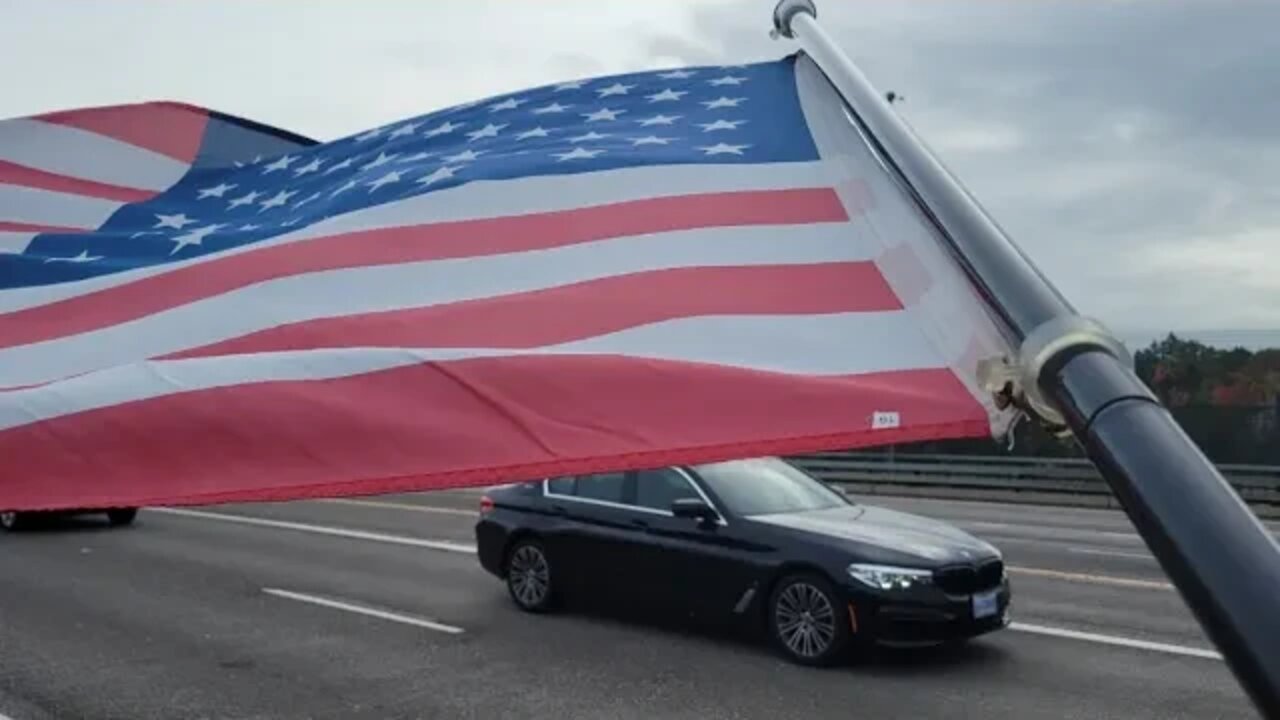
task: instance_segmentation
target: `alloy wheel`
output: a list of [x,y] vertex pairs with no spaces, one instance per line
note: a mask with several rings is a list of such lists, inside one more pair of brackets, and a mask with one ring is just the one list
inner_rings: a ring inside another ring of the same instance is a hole
[[518,604],[527,609],[540,609],[546,605],[550,597],[551,585],[550,565],[543,550],[537,545],[526,543],[516,548],[511,557],[508,569],[508,583],[512,594]]
[[830,599],[820,588],[804,580],[787,585],[778,596],[775,606],[775,626],[780,640],[790,652],[801,658],[813,660],[825,655],[831,648],[837,637],[836,615]]

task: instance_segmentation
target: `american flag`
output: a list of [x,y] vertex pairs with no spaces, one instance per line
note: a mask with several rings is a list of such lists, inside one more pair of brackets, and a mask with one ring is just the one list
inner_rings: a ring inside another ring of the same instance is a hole
[[321,142],[199,108],[163,103],[78,110],[0,122],[0,458],[0,507],[17,509],[262,500],[461,486],[585,471],[1000,433],[1008,419],[975,384],[977,359],[1009,352],[989,316],[922,218],[887,176],[826,80],[808,58],[798,55],[749,65],[691,67],[577,80],[514,92]]

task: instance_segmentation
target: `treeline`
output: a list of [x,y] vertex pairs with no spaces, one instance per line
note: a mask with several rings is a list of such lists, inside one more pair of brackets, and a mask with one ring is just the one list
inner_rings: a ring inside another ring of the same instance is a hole
[[[1171,334],[1135,353],[1135,371],[1211,459],[1219,463],[1280,464],[1280,347],[1254,351],[1243,348],[1217,348]],[[1076,457],[1082,455],[1073,440],[1051,437],[1033,423],[1023,422],[1015,429],[1013,449],[989,440],[927,442],[895,447],[896,452],[1035,455],[1039,456]]]

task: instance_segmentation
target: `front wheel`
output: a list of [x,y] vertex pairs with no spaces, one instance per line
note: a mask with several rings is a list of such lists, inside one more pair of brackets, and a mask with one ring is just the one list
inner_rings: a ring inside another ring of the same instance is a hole
[[774,642],[788,659],[801,665],[822,666],[831,664],[841,656],[850,640],[851,632],[842,612],[842,604],[830,582],[818,575],[806,573],[783,578],[774,589],[769,602],[769,625]]
[[30,523],[26,513],[21,513],[13,511],[0,512],[0,529],[7,531],[14,531],[23,529]]
[[523,610],[530,612],[545,612],[551,608],[555,597],[553,583],[552,567],[545,548],[540,542],[531,538],[517,540],[509,552],[505,574],[508,590],[515,603]]
[[107,512],[108,522],[113,526],[126,526],[132,524],[138,512],[136,508],[129,508],[127,509],[114,509]]

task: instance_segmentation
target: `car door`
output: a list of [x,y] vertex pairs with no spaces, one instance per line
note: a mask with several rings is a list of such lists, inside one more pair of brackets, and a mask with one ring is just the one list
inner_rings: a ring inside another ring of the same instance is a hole
[[675,517],[669,510],[676,499],[695,498],[711,504],[709,498],[696,487],[689,476],[677,467],[636,472],[634,502],[638,507],[655,512],[647,520],[645,529],[649,539],[638,563],[664,592],[663,601],[701,615],[726,615],[745,609],[744,597],[748,602],[758,591],[752,590],[763,571],[758,555],[763,549],[741,535],[741,529],[731,526],[722,513],[719,522],[707,524],[694,519]]
[[562,579],[572,592],[583,596],[614,599],[625,598],[633,591],[636,580],[630,568],[638,541],[643,539],[643,529],[634,522],[637,512],[626,504],[629,488],[629,474],[621,471],[557,478],[543,486],[546,503],[556,529],[549,551]]

